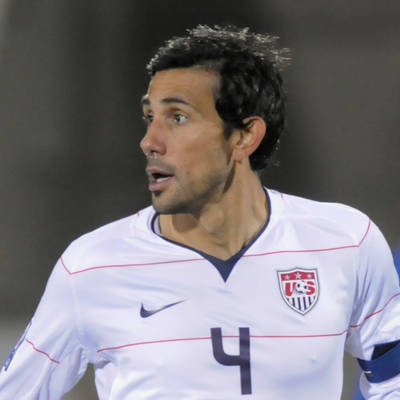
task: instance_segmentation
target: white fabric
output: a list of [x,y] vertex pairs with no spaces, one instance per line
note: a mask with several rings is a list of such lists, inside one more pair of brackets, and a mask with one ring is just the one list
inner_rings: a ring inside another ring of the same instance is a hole
[[[391,253],[379,229],[363,214],[348,206],[316,202],[268,190],[271,210],[270,222],[239,260],[225,282],[215,266],[194,250],[170,242],[155,234],[150,227],[154,212],[151,206],[134,215],[102,227],[73,241],[56,264],[26,336],[7,368],[0,373],[0,399],[56,400],[73,387],[83,374],[88,363],[94,363],[98,395],[101,400],[232,400],[236,399],[281,400],[339,400],[342,386],[342,362],[345,349],[358,358],[370,359],[375,344],[400,340],[400,291]],[[279,272],[295,269],[317,271],[318,283],[315,304],[305,313],[298,312],[287,303],[279,279]],[[211,328],[221,328],[224,353],[239,355],[239,327],[250,328],[250,348],[251,394],[241,395],[241,371],[238,365],[227,366],[217,362],[212,350]],[[400,399],[397,385],[371,385],[364,382],[362,386],[369,399]],[[149,316],[140,316],[141,307],[148,311],[159,311]]]
[[371,383],[366,379],[364,375],[361,375],[360,382],[360,388],[363,395],[366,399],[371,400],[396,400],[400,399],[400,374],[386,381],[378,383]]

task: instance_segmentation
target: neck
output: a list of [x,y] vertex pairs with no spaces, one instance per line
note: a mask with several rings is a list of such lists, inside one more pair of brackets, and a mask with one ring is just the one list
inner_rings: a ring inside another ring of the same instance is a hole
[[263,188],[255,172],[250,172],[241,178],[236,176],[228,190],[219,198],[218,202],[207,204],[199,214],[168,214],[160,216],[160,227],[162,235],[169,239],[204,252],[213,256],[224,260],[229,258],[249,244],[266,223],[269,213],[267,199]]

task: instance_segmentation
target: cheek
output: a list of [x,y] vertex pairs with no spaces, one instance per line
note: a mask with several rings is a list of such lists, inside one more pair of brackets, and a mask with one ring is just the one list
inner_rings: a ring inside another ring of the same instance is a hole
[[215,144],[207,142],[202,142],[195,145],[188,149],[182,155],[182,160],[189,168],[194,170],[198,167],[209,168],[214,167],[221,163],[222,160],[226,159],[225,152],[219,143]]
[[[178,149],[177,147],[173,157],[176,161],[177,171],[182,178],[189,179],[194,179],[220,173],[219,171],[228,167],[229,161],[228,147],[227,143],[223,138],[223,133],[212,125],[209,130],[202,129],[201,133],[197,133],[187,141],[183,137],[176,144],[180,143]],[[193,133],[193,129],[190,133],[186,132],[187,134],[186,139]]]
[[199,148],[194,150],[190,157],[182,157],[181,177],[186,181],[197,182],[207,184],[211,181],[218,180],[223,176],[228,174],[227,154],[220,149],[204,148]]

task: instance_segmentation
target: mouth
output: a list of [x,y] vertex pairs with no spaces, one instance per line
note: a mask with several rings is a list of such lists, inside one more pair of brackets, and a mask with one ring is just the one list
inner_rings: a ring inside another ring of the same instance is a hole
[[166,188],[167,186],[174,176],[174,175],[166,171],[156,168],[148,168],[146,171],[148,176],[149,182],[149,189],[151,192],[160,191]]
[[156,174],[152,174],[151,177],[150,181],[153,182],[159,183],[167,180],[173,176],[171,175],[162,174],[158,173],[154,173]]

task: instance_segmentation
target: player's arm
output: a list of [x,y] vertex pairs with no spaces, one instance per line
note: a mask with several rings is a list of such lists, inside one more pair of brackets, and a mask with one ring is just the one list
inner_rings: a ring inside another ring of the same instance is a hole
[[382,234],[372,222],[363,242],[360,246],[360,251],[357,294],[346,345],[348,351],[356,356],[363,371],[360,383],[361,390],[365,398],[371,400],[389,399],[391,400],[400,399],[400,294],[399,279],[395,269],[392,254]]
[[59,399],[74,386],[85,372],[88,361],[85,349],[81,346],[74,316],[74,296],[70,281],[70,277],[58,261],[51,275],[39,305],[28,327],[3,367],[0,374],[0,400],[20,399],[29,400],[54,400]]
[[400,341],[395,341],[395,342],[376,345],[371,360],[358,360],[363,371],[360,382],[361,391],[367,399],[376,400],[382,399],[384,398],[390,400],[400,399]]

